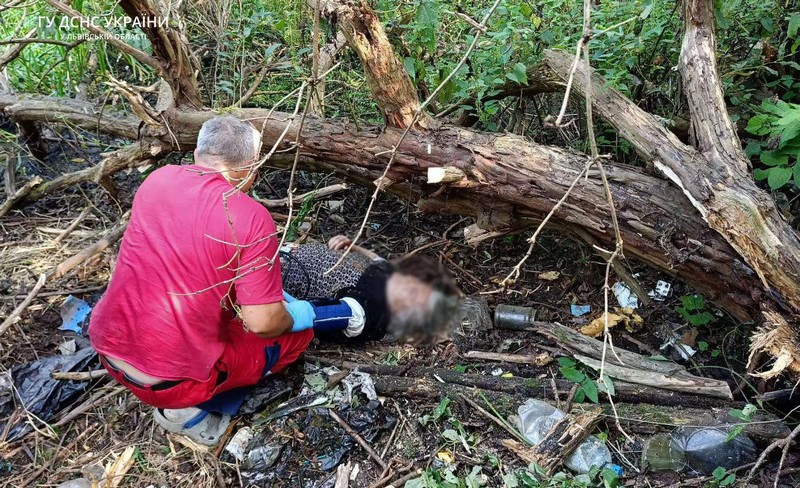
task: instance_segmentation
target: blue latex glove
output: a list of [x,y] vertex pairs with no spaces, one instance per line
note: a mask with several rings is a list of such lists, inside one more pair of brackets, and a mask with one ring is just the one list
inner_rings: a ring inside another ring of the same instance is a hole
[[313,305],[310,302],[296,299],[284,291],[283,294],[284,298],[287,302],[286,307],[287,312],[292,316],[293,320],[292,332],[298,332],[313,327],[316,316]]

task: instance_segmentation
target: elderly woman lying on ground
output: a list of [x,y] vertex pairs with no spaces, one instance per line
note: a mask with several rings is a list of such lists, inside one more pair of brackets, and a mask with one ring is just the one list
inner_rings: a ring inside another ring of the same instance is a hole
[[434,336],[446,326],[457,307],[460,292],[451,274],[441,263],[424,255],[409,255],[389,262],[361,246],[354,246],[342,263],[334,267],[351,242],[346,236],[338,235],[329,240],[328,245],[313,243],[298,245],[291,244],[281,250],[282,279],[284,291],[295,297],[304,299],[327,298],[351,303],[356,301],[354,308],[362,307],[366,318],[363,330],[337,330],[325,332],[315,327],[316,336],[323,340],[343,342],[349,340],[361,342],[380,339],[388,332],[393,339],[422,339]]

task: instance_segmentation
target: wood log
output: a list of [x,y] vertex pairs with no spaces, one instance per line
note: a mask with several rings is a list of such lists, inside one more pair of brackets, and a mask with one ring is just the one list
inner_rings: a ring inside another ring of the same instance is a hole
[[[605,371],[610,377],[630,383],[639,384],[681,392],[691,392],[731,400],[733,396],[729,385],[724,381],[692,375],[682,366],[671,361],[656,361],[618,347],[613,352],[608,350],[605,356]],[[534,328],[537,332],[555,341],[566,350],[580,353],[575,355],[576,359],[596,370],[600,371],[603,347],[602,341],[588,337],[558,323],[536,325]]]
[[[422,190],[409,183],[390,185],[389,191],[417,201],[420,209],[427,212],[482,216],[484,225],[490,225],[496,215],[510,216],[514,225],[530,226],[549,212],[554,202],[560,199],[586,161],[584,156],[564,149],[530,143],[517,136],[481,133],[464,129],[443,127],[433,135],[409,133],[400,147],[389,177],[397,182],[412,181],[414,176],[424,175],[428,167],[452,166],[461,169],[476,186],[472,188],[449,188],[437,198],[422,197]],[[724,239],[706,226],[679,190],[642,170],[608,162],[606,166],[619,216],[627,257],[635,258],[682,279],[742,321],[754,319],[763,296],[756,276]],[[307,169],[331,171],[362,184],[374,182],[385,165],[388,153],[401,135],[397,130],[368,127],[356,132],[343,121],[308,118],[300,142],[302,146],[300,166]],[[85,104],[73,100],[63,105],[57,98],[0,96],[0,108],[14,120],[44,120],[65,122],[85,128],[135,137],[139,126],[135,118],[106,113],[87,116]],[[574,229],[578,228],[605,247],[612,246],[613,233],[605,211],[606,201],[598,173],[592,172],[577,185],[570,199],[551,220],[550,228],[575,236]],[[161,144],[165,151],[179,146],[181,151],[193,150],[199,128],[214,113],[204,111],[170,110],[165,115],[176,141],[168,131],[154,132],[148,127],[143,129],[146,140]],[[288,114],[275,113],[265,122],[269,110],[242,109],[232,112],[236,116],[250,120],[259,127],[265,123],[264,147],[268,147],[284,130]],[[292,141],[296,138],[297,123],[292,123],[285,140]],[[270,163],[289,164],[290,158],[275,156]],[[61,177],[58,187],[63,188],[71,182]]]
[[[456,398],[460,395],[466,395],[479,404],[483,404],[482,395],[504,413],[511,414],[529,398],[535,398],[553,403],[554,394],[566,400],[571,386],[557,380],[558,390],[554,392],[548,381],[543,381],[538,389],[522,387],[505,388],[496,386],[501,382],[474,384],[458,384],[422,378],[395,376],[373,373],[372,377],[378,394],[385,396],[412,397],[438,402],[444,395]],[[727,407],[720,404],[727,402],[714,401],[703,404],[690,405],[682,403],[688,398],[675,400],[670,393],[663,396],[640,396],[632,395],[625,401],[618,396],[615,404],[621,425],[629,432],[644,435],[671,431],[681,426],[698,425],[727,425],[740,423],[729,415],[730,407],[736,405],[740,408],[744,405],[729,403]],[[759,443],[763,444],[785,437],[791,430],[783,420],[763,410],[754,413],[752,422],[743,423],[743,432]],[[600,404],[604,419],[614,422],[614,412],[609,404]],[[571,413],[579,413],[599,406],[592,404],[574,404]],[[512,381],[510,385],[518,384]]]
[[[532,377],[515,377],[507,378],[476,374],[460,373],[449,369],[402,366],[370,365],[337,360],[316,356],[307,356],[308,360],[336,366],[343,369],[363,371],[375,376],[376,385],[381,384],[379,390],[387,394],[397,393],[406,390],[413,396],[436,397],[443,393],[457,392],[465,387],[473,387],[486,390],[535,398],[553,398],[557,395],[566,398],[575,383],[562,379],[544,379]],[[616,400],[620,402],[635,403],[652,403],[662,405],[702,407],[725,406],[742,408],[743,403],[730,401],[687,393],[676,392],[622,381],[615,381]],[[530,368],[545,378],[549,377],[547,370]]]

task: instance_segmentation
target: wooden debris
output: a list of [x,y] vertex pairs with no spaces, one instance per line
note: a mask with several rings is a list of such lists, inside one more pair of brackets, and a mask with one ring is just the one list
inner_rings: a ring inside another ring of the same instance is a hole
[[503,445],[519,456],[522,460],[529,464],[534,463],[543,468],[548,475],[552,475],[563,462],[590,434],[599,421],[602,415],[597,411],[590,411],[575,415],[569,414],[556,422],[551,429],[537,445],[532,447],[526,447],[517,441],[508,439],[500,441]]
[[33,178],[6,199],[6,200],[0,207],[0,217],[6,214],[15,204],[21,200],[31,192],[33,188],[41,184],[43,180],[38,176]]

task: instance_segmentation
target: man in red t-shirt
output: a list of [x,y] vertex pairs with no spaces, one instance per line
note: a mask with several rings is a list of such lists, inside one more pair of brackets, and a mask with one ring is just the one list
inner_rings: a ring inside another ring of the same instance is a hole
[[203,443],[215,443],[226,427],[229,416],[209,414],[202,404],[223,392],[258,383],[264,376],[281,370],[298,358],[312,339],[315,308],[308,301],[283,302],[276,227],[268,211],[246,194],[256,177],[251,168],[260,148],[260,134],[250,124],[228,116],[209,119],[199,132],[194,165],[162,167],[148,176],[135,195],[129,224],[121,243],[118,260],[108,289],[93,311],[89,331],[91,341],[111,375],[144,402],[156,407],[155,419],[168,430],[184,433]]

